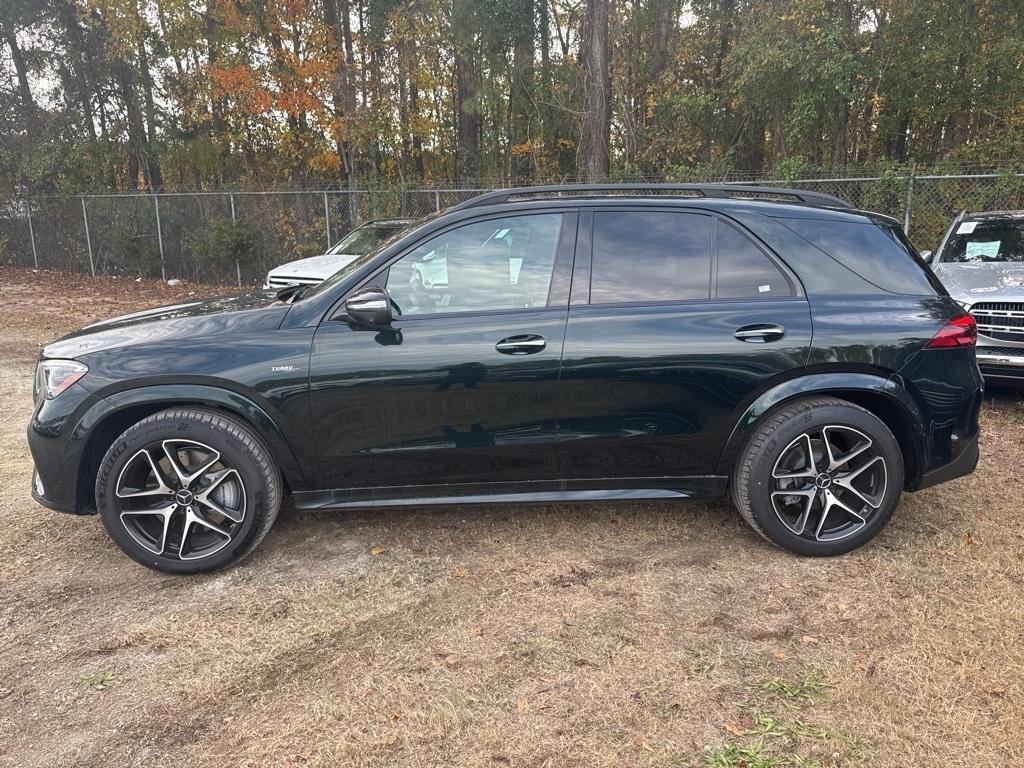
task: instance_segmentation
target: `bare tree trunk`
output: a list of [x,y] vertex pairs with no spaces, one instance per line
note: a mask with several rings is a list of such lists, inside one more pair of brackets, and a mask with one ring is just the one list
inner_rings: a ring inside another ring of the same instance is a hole
[[456,102],[457,115],[456,176],[457,180],[475,180],[479,174],[479,143],[482,124],[481,106],[479,102],[478,83],[478,73],[476,65],[476,53],[472,50],[464,50],[459,47],[455,53]]
[[592,182],[608,177],[610,165],[609,151],[610,133],[611,77],[608,40],[610,0],[587,0],[582,52],[582,60],[585,84],[585,111],[583,129],[583,169],[586,180]]
[[538,22],[538,35],[540,47],[540,106],[545,158],[550,161],[554,158],[556,143],[556,132],[554,123],[552,102],[553,96],[553,82],[550,53],[550,14],[548,6],[548,0],[537,0]]
[[419,127],[419,88],[416,75],[418,68],[418,56],[415,37],[409,41],[410,71],[408,87],[408,111],[411,124],[413,164],[415,176],[421,182],[424,178],[423,143]]
[[153,93],[153,83],[148,54],[145,42],[145,32],[140,32],[138,45],[139,53],[139,69],[143,90],[145,113],[145,154],[150,188],[155,190],[163,187],[163,181],[161,169],[154,150],[154,144],[156,140],[156,108]]
[[15,30],[9,26],[5,26],[2,32],[3,38],[8,44],[15,70],[18,87],[19,97],[22,103],[23,117],[26,130],[31,131],[35,128],[37,109],[30,89],[27,68],[23,53],[17,42]]
[[[509,168],[511,175],[520,178],[528,178],[533,170],[531,141],[532,137],[532,119],[535,112],[534,101],[535,20],[533,9],[533,0],[515,0],[510,9],[514,14],[516,35],[513,43],[509,101],[510,137],[510,159]],[[516,147],[516,151],[512,153],[512,147]]]
[[351,26],[349,20],[350,7],[347,0],[325,0],[323,6],[324,20],[331,32],[338,59],[332,85],[333,110],[335,118],[344,124],[343,136],[335,136],[337,152],[343,172],[343,179],[348,181],[350,187],[354,184],[357,173],[355,166],[355,155],[350,135],[356,112],[356,95],[351,72],[353,62]]

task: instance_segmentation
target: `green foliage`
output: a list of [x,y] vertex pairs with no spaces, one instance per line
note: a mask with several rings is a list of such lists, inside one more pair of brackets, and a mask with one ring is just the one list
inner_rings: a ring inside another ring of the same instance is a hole
[[226,219],[216,219],[205,226],[202,230],[186,239],[186,245],[192,252],[199,266],[209,274],[221,276],[230,275],[235,269],[236,262],[243,269],[258,258],[257,245],[258,239],[256,230],[247,224]]
[[73,0],[57,3],[10,0],[0,24],[0,60],[6,86],[0,90],[0,192],[68,193],[104,189],[203,188],[228,185],[372,185],[447,180],[470,167],[475,180],[576,179],[585,166],[585,94],[588,77],[610,91],[611,177],[693,178],[707,171],[767,171],[791,179],[807,167],[923,163],[1009,163],[1024,157],[1024,12],[1019,0],[976,0],[970,4],[929,0],[726,2],[719,0],[618,0],[610,4],[610,72],[588,73],[584,64],[587,8],[599,0],[386,0],[365,3],[191,3],[186,0]]
[[161,273],[159,248],[154,236],[141,222],[134,218],[123,221],[115,221],[112,225],[109,248],[98,249],[100,258],[98,266],[101,272],[108,274],[117,274],[141,277],[159,277]]

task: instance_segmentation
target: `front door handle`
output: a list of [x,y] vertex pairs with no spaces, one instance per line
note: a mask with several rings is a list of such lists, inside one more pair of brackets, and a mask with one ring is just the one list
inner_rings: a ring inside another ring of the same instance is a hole
[[782,326],[774,324],[754,324],[741,327],[734,332],[734,337],[739,340],[751,343],[765,343],[779,340],[783,338],[785,334],[785,330]]
[[534,354],[543,350],[546,346],[546,340],[541,336],[534,334],[522,334],[504,338],[494,346],[499,353],[513,355],[521,355]]

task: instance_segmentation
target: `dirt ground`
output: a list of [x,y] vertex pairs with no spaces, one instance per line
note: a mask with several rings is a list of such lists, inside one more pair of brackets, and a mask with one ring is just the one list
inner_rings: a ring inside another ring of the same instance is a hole
[[982,464],[973,476],[903,499],[889,527],[871,544],[841,559],[809,560],[785,554],[755,536],[726,503],[504,507],[300,514],[287,507],[262,547],[238,568],[206,577],[170,577],[147,571],[119,553],[94,517],[77,518],[47,511],[29,498],[31,463],[23,434],[31,412],[31,376],[39,345],[85,322],[192,295],[196,288],[0,268],[0,628],[0,766],[615,766],[1024,766],[1024,528],[1021,524],[1024,401],[1017,393],[991,393],[985,406]]

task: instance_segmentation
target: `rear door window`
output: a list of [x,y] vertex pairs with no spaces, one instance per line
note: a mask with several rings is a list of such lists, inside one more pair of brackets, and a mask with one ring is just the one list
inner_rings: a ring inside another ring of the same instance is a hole
[[777,221],[795,232],[826,254],[880,289],[892,293],[918,295],[936,295],[937,283],[927,267],[915,257],[902,233],[890,225],[872,222],[852,222],[821,219],[778,218]]
[[716,288],[715,294],[717,298],[740,298],[767,299],[793,296],[793,290],[785,275],[760,248],[734,227],[719,220],[716,239],[717,249]]
[[657,302],[710,299],[711,237],[711,219],[703,215],[670,211],[628,211],[597,211],[594,215],[590,302],[594,304]]

